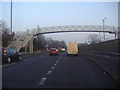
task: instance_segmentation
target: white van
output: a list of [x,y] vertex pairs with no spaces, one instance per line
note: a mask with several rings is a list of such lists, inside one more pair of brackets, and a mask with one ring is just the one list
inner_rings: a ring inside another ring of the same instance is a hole
[[78,47],[76,42],[70,42],[69,44],[68,42],[67,49],[67,56],[70,55],[76,55],[77,57],[78,51]]

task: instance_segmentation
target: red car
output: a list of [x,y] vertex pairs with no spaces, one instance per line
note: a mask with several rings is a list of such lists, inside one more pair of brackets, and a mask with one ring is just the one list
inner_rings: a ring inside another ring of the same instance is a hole
[[59,53],[59,52],[56,48],[52,48],[48,51],[49,55],[58,55]]

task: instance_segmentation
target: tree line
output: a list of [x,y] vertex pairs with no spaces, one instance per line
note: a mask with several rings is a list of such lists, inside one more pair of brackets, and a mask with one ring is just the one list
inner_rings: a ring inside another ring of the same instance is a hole
[[[39,36],[34,36],[33,39],[33,50],[35,51],[40,50],[44,50],[48,48],[48,49],[52,47],[53,47],[57,48],[62,47],[66,48],[66,44],[65,41],[61,40],[63,41],[55,40],[51,39],[53,38],[47,38],[43,35],[37,35]],[[14,38],[15,34],[13,31],[11,34],[11,31],[9,27],[7,26],[6,22],[5,22],[1,20],[0,21],[0,31],[1,37],[0,44],[1,42],[1,47],[6,48],[4,47],[8,47],[8,46],[11,42],[12,40],[13,42],[13,36]],[[30,42],[29,40],[26,46],[27,46],[27,51],[29,51],[30,46]],[[20,51],[25,51],[25,47],[24,47],[20,49],[22,50]],[[21,34],[19,32],[18,31],[17,35]],[[24,33],[26,32],[21,32]]]
[[14,32],[11,33],[10,29],[5,22],[0,20],[0,30],[1,38],[0,43],[1,41],[1,47],[7,47],[11,42],[12,41],[15,34]]
[[63,47],[61,48],[66,48],[66,44],[65,41],[61,40],[63,41],[58,40],[54,40],[51,38],[47,38],[42,35],[38,35],[40,36],[36,36],[33,41],[33,47],[34,51],[40,50],[44,50],[52,48],[58,48]]

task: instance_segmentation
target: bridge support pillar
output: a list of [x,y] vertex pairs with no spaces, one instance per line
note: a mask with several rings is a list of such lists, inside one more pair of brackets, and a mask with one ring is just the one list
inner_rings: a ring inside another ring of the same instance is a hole
[[117,36],[115,32],[115,39],[117,39]]
[[30,41],[30,53],[33,53],[33,36]]
[[27,53],[27,47],[25,45],[25,53]]

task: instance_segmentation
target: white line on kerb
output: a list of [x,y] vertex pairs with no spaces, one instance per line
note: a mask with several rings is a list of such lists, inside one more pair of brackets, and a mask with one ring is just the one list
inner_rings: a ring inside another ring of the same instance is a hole
[[45,81],[47,78],[42,78],[42,80],[40,81],[41,82],[37,84],[42,85],[43,85]]
[[15,63],[11,63],[9,64],[4,65],[1,67],[9,66],[7,65],[17,64]]
[[[17,64],[15,63],[9,63],[11,64],[7,64],[0,67],[3,67],[8,66],[13,64]],[[27,61],[32,59],[34,58],[31,58],[27,59],[23,60],[23,61]]]
[[3,67],[10,65],[11,64],[7,64],[7,65],[0,66]]

